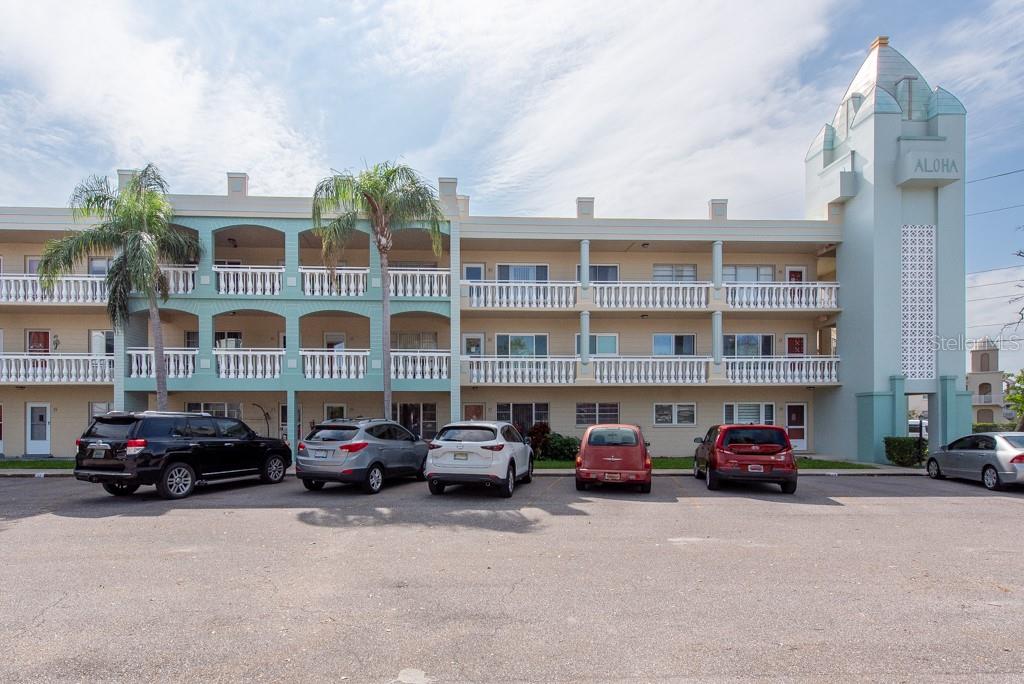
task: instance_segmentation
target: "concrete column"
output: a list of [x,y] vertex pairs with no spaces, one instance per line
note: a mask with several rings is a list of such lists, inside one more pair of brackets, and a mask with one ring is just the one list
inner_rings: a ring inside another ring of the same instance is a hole
[[215,373],[215,361],[213,353],[214,345],[214,325],[213,316],[206,307],[201,307],[197,313],[198,325],[198,348],[195,373],[199,375],[210,375]]
[[722,288],[723,254],[723,241],[717,240],[712,243],[712,282],[713,286],[716,290]]
[[580,311],[580,360],[583,365],[588,365],[590,361],[589,343],[590,329],[590,311]]
[[723,348],[723,337],[722,311],[714,311],[712,314],[712,347],[713,363],[717,366],[722,363],[724,349]]
[[297,420],[296,421],[298,406],[296,390],[286,390],[286,399],[288,419],[286,427],[286,438],[291,448],[293,453],[297,453],[298,449]]
[[893,395],[892,408],[892,425],[889,433],[893,436],[906,436],[908,428],[908,402],[905,390],[905,377],[901,375],[894,375],[890,377],[890,389]]
[[286,350],[282,375],[297,377],[302,375],[302,365],[300,351],[301,342],[300,319],[294,312],[290,312],[286,315],[285,324]]
[[378,299],[382,296],[380,291],[382,284],[380,266],[381,268],[380,257],[377,248],[372,236],[370,236],[369,243],[369,257],[368,270],[367,295],[371,298]]
[[589,272],[590,258],[590,241],[586,239],[580,241],[580,277],[581,289],[585,291],[589,290],[590,284]]
[[301,282],[299,270],[299,233],[297,229],[291,229],[285,233],[284,250],[285,270],[283,276],[283,292],[286,296],[297,297],[301,294]]
[[462,418],[461,402],[461,364],[462,354],[461,331],[461,288],[459,284],[461,277],[461,253],[459,220],[452,218],[450,222],[449,244],[450,272],[451,286],[449,292],[450,297],[449,310],[451,359],[449,394],[451,422]]
[[216,279],[213,271],[214,249],[214,236],[212,231],[204,227],[198,229],[198,239],[202,248],[202,253],[198,261],[195,286],[195,294],[212,295],[216,292]]

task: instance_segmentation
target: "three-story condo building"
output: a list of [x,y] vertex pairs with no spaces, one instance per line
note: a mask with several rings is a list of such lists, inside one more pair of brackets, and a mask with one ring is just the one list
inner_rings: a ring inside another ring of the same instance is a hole
[[172,195],[176,226],[195,233],[206,249],[198,264],[166,264],[173,294],[162,308],[166,358],[154,360],[145,302],[137,300],[125,331],[112,332],[104,311],[106,258],[92,259],[50,291],[42,290],[34,272],[45,241],[74,226],[67,209],[0,208],[0,405],[4,454],[69,454],[90,413],[152,407],[155,363],[167,364],[170,408],[239,416],[260,431],[296,441],[315,420],[380,415],[383,362],[381,294],[388,287],[392,300],[393,416],[428,437],[445,421],[461,418],[509,419],[525,429],[543,420],[556,432],[578,435],[596,421],[640,424],[657,455],[688,455],[694,439],[720,422],[766,422],[785,426],[798,449],[841,457],[880,461],[883,436],[906,434],[906,394],[928,394],[931,437],[937,445],[971,425],[963,352],[940,344],[964,333],[964,109],[952,94],[930,86],[909,62],[879,38],[829,123],[817,134],[806,157],[806,220],[739,220],[730,218],[726,199],[712,199],[705,218],[672,220],[601,217],[592,197],[577,197],[575,218],[477,216],[453,178],[439,178],[439,196],[447,214],[443,255],[435,256],[425,232],[398,230],[387,283],[364,226],[346,249],[344,264],[332,272],[321,263],[319,239],[311,231],[310,198],[250,196],[246,174],[228,173],[226,195]]

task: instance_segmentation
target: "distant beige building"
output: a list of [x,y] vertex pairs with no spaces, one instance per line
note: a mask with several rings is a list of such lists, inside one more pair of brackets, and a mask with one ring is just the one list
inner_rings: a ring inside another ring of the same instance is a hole
[[975,423],[988,423],[1004,421],[1003,408],[1005,403],[1003,385],[1004,373],[1000,370],[998,346],[990,339],[986,337],[974,345],[970,353],[970,369],[967,375],[967,387],[972,396],[972,414]]

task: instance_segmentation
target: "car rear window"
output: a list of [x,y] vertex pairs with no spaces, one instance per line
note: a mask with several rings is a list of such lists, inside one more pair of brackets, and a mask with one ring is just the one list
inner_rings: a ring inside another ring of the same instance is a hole
[[747,444],[787,446],[787,439],[785,434],[781,429],[759,428],[732,428],[727,430],[723,440],[723,446],[728,446],[736,444]]
[[138,437],[150,438],[179,436],[185,436],[187,432],[186,421],[185,417],[168,417],[166,418],[150,418],[143,420],[138,431]]
[[314,441],[348,441],[354,438],[360,429],[356,426],[315,426],[307,436],[305,440]]
[[1013,448],[1024,448],[1024,435],[1002,435],[1003,439],[1007,441]]
[[594,446],[635,446],[639,443],[636,431],[626,428],[603,428],[591,430],[588,440],[588,444]]
[[136,421],[132,419],[111,420],[105,419],[96,419],[88,429],[84,436],[87,437],[119,440],[126,439],[131,428]]
[[477,442],[486,442],[495,440],[497,435],[495,428],[472,426],[450,426],[442,429],[436,437],[436,439],[446,441]]

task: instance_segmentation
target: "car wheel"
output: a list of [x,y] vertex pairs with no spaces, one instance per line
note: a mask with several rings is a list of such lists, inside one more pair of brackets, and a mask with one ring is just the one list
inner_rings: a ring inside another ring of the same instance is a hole
[[930,478],[935,479],[943,479],[944,476],[938,463],[935,458],[931,458],[927,463],[927,473]]
[[638,490],[640,493],[649,494],[652,488],[652,482],[646,482],[639,485]]
[[421,464],[419,469],[416,474],[417,481],[426,481],[425,469],[426,463],[426,456]]
[[719,476],[716,473],[709,462],[705,468],[705,476],[706,488],[709,490],[718,490],[721,485]]
[[105,483],[102,485],[104,490],[108,493],[115,496],[127,496],[132,494],[137,491],[140,485],[138,484],[134,484],[116,482],[112,483]]
[[157,485],[157,489],[160,496],[166,499],[179,499],[187,497],[194,491],[196,480],[194,469],[186,463],[174,462],[166,467]]
[[787,494],[792,494],[796,492],[797,486],[797,481],[793,480],[788,482],[780,483],[782,493]]
[[302,480],[303,485],[307,490],[314,491],[318,491],[323,489],[325,485],[325,481],[306,479]]
[[982,477],[982,481],[987,490],[993,491],[998,490],[1001,485],[999,475],[995,468],[991,466],[986,466],[983,470]]
[[508,468],[505,481],[499,491],[499,495],[503,498],[511,498],[515,489],[515,469],[514,464],[510,462]]
[[261,470],[260,477],[262,482],[270,484],[280,483],[284,479],[286,471],[286,467],[283,459],[280,455],[272,454],[264,460]]
[[589,488],[589,484],[581,479],[577,478],[575,482],[577,491],[585,491]]
[[383,487],[384,476],[382,468],[379,464],[373,464],[368,470],[365,478],[362,484],[363,491],[368,494],[377,494]]
[[523,477],[522,481],[524,484],[528,484],[532,482],[533,478],[534,468],[534,461],[533,457],[530,457],[528,465],[528,469],[527,474]]
[[433,480],[428,483],[429,490],[432,495],[443,495],[445,491],[446,485],[442,483]]

